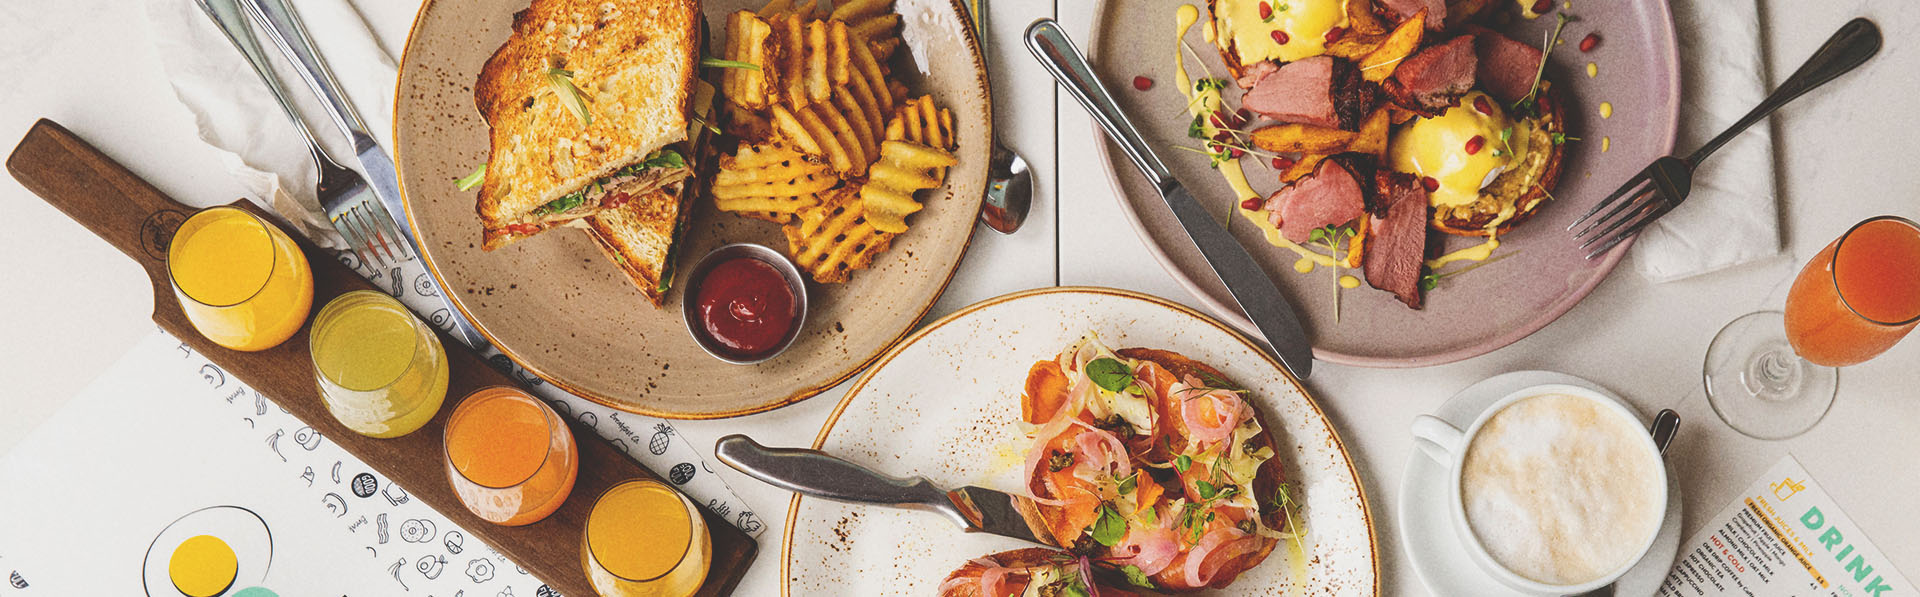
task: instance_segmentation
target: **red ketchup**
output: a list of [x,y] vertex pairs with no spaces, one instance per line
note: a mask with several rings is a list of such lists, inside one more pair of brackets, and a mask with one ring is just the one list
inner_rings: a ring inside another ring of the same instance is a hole
[[701,324],[708,337],[731,356],[744,359],[760,356],[777,348],[792,329],[797,313],[795,295],[785,278],[771,265],[755,258],[742,256],[721,263],[711,269],[701,281],[697,293],[697,310]]

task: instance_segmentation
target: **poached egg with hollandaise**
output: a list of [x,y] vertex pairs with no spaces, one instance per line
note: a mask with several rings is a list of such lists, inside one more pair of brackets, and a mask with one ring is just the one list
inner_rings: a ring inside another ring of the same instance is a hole
[[1267,60],[1276,60],[1283,63],[1325,54],[1331,31],[1349,27],[1345,0],[1214,0],[1209,7],[1213,17],[1212,27],[1217,43],[1223,48],[1231,47],[1238,55],[1240,64],[1250,65]]
[[1462,98],[1459,104],[1432,118],[1417,117],[1396,131],[1389,153],[1390,166],[1397,170],[1417,175],[1428,189],[1432,205],[1439,208],[1468,206],[1480,200],[1483,191],[1501,175],[1527,158],[1534,124],[1530,120],[1511,118],[1501,104],[1482,92],[1474,91]]

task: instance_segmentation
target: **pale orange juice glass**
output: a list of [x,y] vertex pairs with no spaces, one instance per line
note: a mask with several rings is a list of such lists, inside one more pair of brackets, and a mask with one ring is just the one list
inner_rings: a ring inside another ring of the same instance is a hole
[[591,585],[603,597],[684,597],[694,594],[705,581],[711,562],[711,544],[707,524],[694,504],[674,489],[656,480],[632,480],[614,486],[600,496],[589,513],[582,546],[583,565]]
[[1709,347],[1705,371],[1708,398],[1716,413],[1736,430],[1755,438],[1778,439],[1800,434],[1815,425],[1831,407],[1838,385],[1837,367],[1857,365],[1890,349],[1920,322],[1920,225],[1898,216],[1878,216],[1856,224],[1807,262],[1789,291],[1784,310],[1748,314],[1728,324]]
[[579,464],[575,441],[565,420],[543,402],[513,387],[497,386],[478,389],[461,401],[447,420],[444,445],[450,484],[467,508],[481,518],[500,525],[517,526],[540,521],[558,509],[568,497],[577,479]]
[[310,266],[299,246],[279,228],[243,209],[223,205],[199,211],[182,223],[170,241],[167,263],[171,285],[185,315],[200,333],[218,345],[238,351],[260,351],[282,344],[301,328],[312,307],[313,279]]

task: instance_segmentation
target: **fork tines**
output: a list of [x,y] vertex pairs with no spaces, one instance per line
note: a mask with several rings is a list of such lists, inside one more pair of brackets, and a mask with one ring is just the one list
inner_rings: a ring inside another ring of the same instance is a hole
[[360,202],[330,218],[336,229],[340,231],[357,254],[372,267],[386,267],[387,263],[410,260],[403,243],[394,242],[400,237],[397,228],[383,209]]
[[[1567,230],[1574,230],[1575,239],[1585,239],[1578,247],[1584,249],[1599,244],[1584,256],[1590,260],[1606,252],[1624,240],[1637,234],[1647,225],[1670,211],[1685,195],[1685,190],[1677,189],[1657,162],[1646,167],[1583,215],[1568,225]],[[1594,217],[1604,209],[1604,214]]]

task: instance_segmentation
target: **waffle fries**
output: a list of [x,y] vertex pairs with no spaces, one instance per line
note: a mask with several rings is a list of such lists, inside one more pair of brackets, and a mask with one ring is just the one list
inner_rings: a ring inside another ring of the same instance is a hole
[[925,208],[914,194],[940,186],[955,162],[953,116],[926,97],[908,99],[906,86],[892,77],[886,62],[898,49],[900,16],[892,12],[892,0],[846,0],[829,10],[815,1],[772,0],[758,11],[741,11],[728,15],[723,58],[752,66],[733,69],[721,82],[726,101],[726,131],[740,143],[736,154],[722,158],[709,193],[720,210],[782,224],[792,256],[817,282],[847,282],[853,270],[866,269],[909,225],[908,216]]

